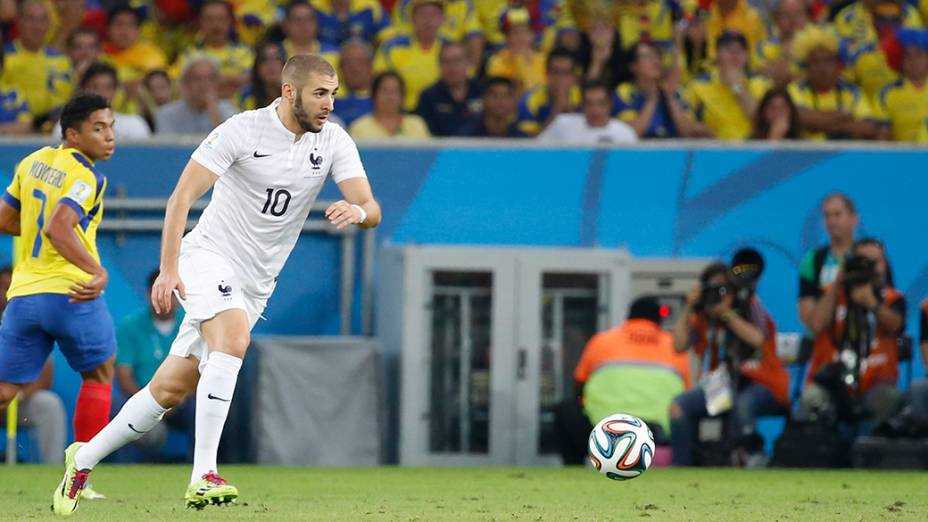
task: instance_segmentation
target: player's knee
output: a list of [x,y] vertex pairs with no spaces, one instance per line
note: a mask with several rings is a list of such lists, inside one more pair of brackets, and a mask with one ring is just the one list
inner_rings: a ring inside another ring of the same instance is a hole
[[180,405],[191,391],[190,387],[183,383],[175,381],[153,380],[149,386],[149,388],[156,402],[162,407],[166,409],[170,409]]
[[13,399],[19,391],[19,387],[15,385],[8,383],[0,383],[0,409],[5,409]]
[[243,359],[250,343],[250,335],[246,333],[244,334],[227,336],[219,345],[215,347],[214,351],[222,352]]
[[81,372],[84,381],[102,384],[111,384],[114,376],[114,358],[112,358],[97,367],[91,370],[85,372]]

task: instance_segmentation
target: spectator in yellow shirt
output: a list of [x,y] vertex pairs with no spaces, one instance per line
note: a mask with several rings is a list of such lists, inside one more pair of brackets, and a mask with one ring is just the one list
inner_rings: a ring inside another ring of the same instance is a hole
[[790,84],[788,90],[798,108],[805,139],[821,140],[830,139],[872,139],[878,136],[880,129],[873,119],[870,103],[858,86],[840,77],[839,43],[837,35],[831,28],[810,25],[795,35],[793,43],[793,56],[802,66],[805,77]]
[[444,18],[444,3],[439,0],[411,0],[412,33],[397,36],[383,43],[375,59],[375,72],[393,70],[403,78],[406,90],[404,104],[405,109],[411,111],[416,107],[421,91],[438,80],[440,75],[438,59],[441,45],[439,34]]
[[684,91],[684,97],[693,112],[694,119],[704,125],[713,137],[723,140],[742,140],[748,138],[752,131],[752,122],[760,99],[769,87],[769,80],[759,77],[748,75],[748,41],[744,35],[734,32],[724,32],[715,40],[717,70],[689,82]]
[[0,81],[9,88],[16,88],[22,95],[37,127],[44,126],[43,131],[48,132],[57,118],[57,114],[70,96],[72,88],[70,63],[67,56],[45,46],[44,42],[49,29],[49,16],[48,7],[41,0],[25,0],[19,10],[17,20],[19,31],[19,37],[4,48],[3,72]]
[[[476,10],[484,4],[491,4],[499,0],[481,0],[477,2],[470,0],[442,0],[444,15],[440,30],[440,38],[444,40],[462,42],[467,46],[469,64],[473,70],[480,63],[484,49],[483,29],[477,17]],[[393,37],[412,32],[412,11],[419,4],[421,0],[398,0],[393,6],[393,22],[391,27],[387,27],[381,34],[381,41],[385,42]],[[493,20],[498,22],[498,17]]]
[[220,66],[220,81],[218,94],[221,99],[231,99],[247,82],[255,58],[249,48],[232,40],[233,29],[235,20],[231,5],[223,0],[207,0],[200,9],[199,18],[200,34],[195,46],[182,55],[178,61],[178,68],[182,68],[191,54],[205,54],[215,59]]
[[708,56],[710,60],[715,56],[715,42],[723,32],[735,32],[744,35],[748,43],[748,49],[753,50],[758,44],[766,39],[766,26],[763,20],[756,10],[750,6],[747,0],[714,0],[710,9],[708,19],[706,20],[708,49]]
[[878,119],[885,121],[890,125],[893,141],[916,141],[920,130],[928,116],[928,30],[905,29],[898,32],[898,40],[903,47],[902,74],[898,80],[885,86],[881,91],[876,101],[876,114]]
[[403,109],[404,91],[404,85],[402,77],[394,72],[389,71],[378,74],[374,79],[372,88],[373,104],[373,112],[358,119],[350,126],[350,134],[356,139],[388,139],[392,138],[425,139],[430,137],[427,126],[422,118],[413,114],[405,114]]
[[109,11],[107,22],[107,40],[104,44],[103,49],[117,69],[119,75],[131,95],[135,92],[141,79],[149,72],[156,69],[164,69],[167,65],[166,55],[155,45],[141,39],[140,27],[141,19],[137,11],[127,6],[121,6]]
[[381,30],[388,26],[390,21],[383,11],[381,4],[376,0],[312,0],[319,26],[319,39],[328,46],[339,47],[345,42],[351,39],[361,39],[369,43],[375,42]]
[[802,0],[780,0],[773,13],[773,18],[775,31],[769,38],[759,44],[755,51],[756,72],[771,79],[776,86],[785,86],[801,74],[791,54],[792,41],[796,33],[810,23],[811,17],[810,7]]
[[519,93],[545,83],[545,57],[534,49],[535,34],[532,27],[532,21],[528,10],[521,8],[506,10],[501,22],[506,36],[506,46],[489,58],[487,65],[487,76],[496,76],[508,78],[517,83]]

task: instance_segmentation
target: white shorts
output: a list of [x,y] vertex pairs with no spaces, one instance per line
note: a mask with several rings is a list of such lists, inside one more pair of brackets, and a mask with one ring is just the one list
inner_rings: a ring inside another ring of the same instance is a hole
[[169,353],[184,358],[192,355],[200,360],[199,368],[201,373],[207,361],[209,351],[205,340],[200,333],[200,325],[221,312],[231,309],[240,309],[246,312],[249,323],[249,331],[253,328],[266,306],[267,299],[253,296],[242,289],[241,279],[225,257],[217,253],[201,249],[190,249],[182,252],[179,258],[179,276],[184,284],[186,299],[179,300],[185,311],[185,315]]

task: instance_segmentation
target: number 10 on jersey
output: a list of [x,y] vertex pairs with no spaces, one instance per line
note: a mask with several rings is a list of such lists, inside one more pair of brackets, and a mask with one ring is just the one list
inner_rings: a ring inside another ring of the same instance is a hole
[[267,197],[261,212],[262,214],[266,214],[270,213],[273,216],[278,217],[284,215],[289,205],[291,198],[291,194],[285,189],[276,190],[273,188],[266,188]]

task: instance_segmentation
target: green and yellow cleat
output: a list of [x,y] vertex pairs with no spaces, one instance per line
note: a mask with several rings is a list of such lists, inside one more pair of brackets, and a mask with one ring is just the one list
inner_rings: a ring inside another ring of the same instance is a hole
[[84,500],[104,500],[107,498],[104,494],[99,492],[95,490],[89,482],[87,482],[84,487],[81,497]]
[[52,510],[55,514],[63,516],[70,516],[77,508],[82,495],[91,470],[87,469],[82,470],[78,470],[74,461],[76,453],[84,443],[75,442],[68,447],[65,452],[65,474],[60,484],[53,494],[53,499]]
[[213,471],[209,473],[204,474],[200,480],[191,484],[188,488],[185,496],[186,506],[201,510],[210,505],[224,505],[235,502],[239,495],[236,487],[226,483],[226,481]]

